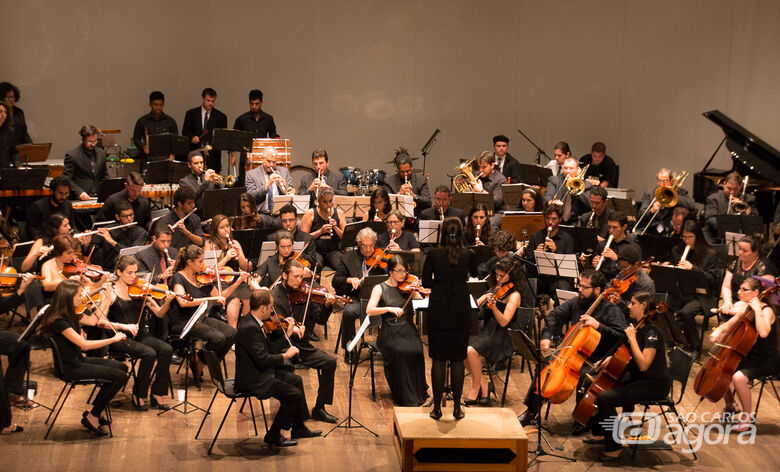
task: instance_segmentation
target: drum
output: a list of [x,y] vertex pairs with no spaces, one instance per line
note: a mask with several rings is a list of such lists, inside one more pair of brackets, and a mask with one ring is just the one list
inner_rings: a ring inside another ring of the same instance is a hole
[[370,187],[378,187],[384,184],[384,182],[386,175],[386,171],[379,169],[372,169],[367,172],[367,185]]
[[352,166],[342,167],[338,170],[343,174],[347,185],[352,186],[358,186],[360,177],[362,171],[358,168]]

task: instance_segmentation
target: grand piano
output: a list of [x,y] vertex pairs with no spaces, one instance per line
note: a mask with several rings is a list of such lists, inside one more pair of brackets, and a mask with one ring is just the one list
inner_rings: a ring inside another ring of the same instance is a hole
[[[780,190],[780,152],[718,110],[714,110],[702,113],[705,117],[720,127],[723,131],[725,136],[718,147],[700,172],[694,174],[694,200],[703,202],[708,195],[720,189],[719,185],[728,173],[735,171],[739,172],[741,176],[750,175],[748,191],[756,195],[759,213],[764,217],[765,222],[771,223],[777,203],[777,190]],[[728,170],[710,169],[709,166],[724,142],[732,158],[732,168]]]

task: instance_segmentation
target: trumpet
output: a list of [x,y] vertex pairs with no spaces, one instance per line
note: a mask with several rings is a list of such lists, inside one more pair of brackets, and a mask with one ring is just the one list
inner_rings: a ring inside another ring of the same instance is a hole
[[455,170],[457,173],[453,180],[453,186],[456,192],[460,193],[473,192],[473,185],[477,182],[477,178],[472,174],[472,166],[474,161],[473,159],[456,166]]
[[614,238],[615,237],[611,234],[610,234],[601,255],[596,267],[595,266],[595,270],[599,271],[601,267],[605,258],[603,254],[603,252],[610,248],[610,246]]
[[[671,208],[677,205],[679,198],[678,191],[681,186],[689,174],[687,170],[682,170],[674,179],[672,186],[660,186],[655,190],[653,199],[637,221],[631,232],[636,232],[640,223],[657,200],[664,208]],[[644,234],[659,212],[655,212],[640,234]]]
[[727,210],[727,215],[732,212],[737,215],[742,215],[747,214],[750,208],[748,204],[744,200],[749,179],[749,176],[745,176],[745,177],[742,183],[742,191],[740,197],[738,201],[732,203],[732,197],[729,198],[729,206]]

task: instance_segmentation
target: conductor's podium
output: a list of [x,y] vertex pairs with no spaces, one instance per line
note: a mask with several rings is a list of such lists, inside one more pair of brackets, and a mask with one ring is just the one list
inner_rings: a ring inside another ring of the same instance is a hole
[[394,407],[394,444],[403,472],[420,471],[525,471],[527,461],[527,438],[514,412],[505,408],[467,408],[465,418],[457,421],[451,416],[451,406],[443,409],[444,416],[438,422],[429,417],[430,407]]

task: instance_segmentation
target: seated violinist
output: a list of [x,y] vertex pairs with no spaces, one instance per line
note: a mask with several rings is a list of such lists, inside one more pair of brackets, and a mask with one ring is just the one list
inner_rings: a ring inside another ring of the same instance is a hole
[[634,293],[641,291],[650,293],[651,295],[655,295],[655,287],[653,279],[643,270],[640,269],[634,270],[641,261],[641,254],[638,247],[630,246],[623,246],[618,249],[618,267],[621,269],[616,278],[611,281],[613,284],[622,279],[624,273],[631,272],[636,276],[627,286],[621,286],[620,292],[620,301],[615,302],[623,311],[628,316],[628,310],[627,305]]
[[377,240],[377,246],[388,251],[405,251],[420,252],[420,245],[413,233],[404,230],[405,219],[399,210],[392,210],[385,220],[387,228],[387,233],[379,234]]
[[722,343],[737,326],[750,315],[755,316],[751,323],[758,334],[757,340],[748,353],[741,361],[732,377],[731,381],[742,409],[736,403],[734,396],[729,389],[724,397],[725,407],[724,413],[735,414],[739,424],[733,431],[742,432],[750,429],[755,419],[755,413],[752,407],[750,384],[756,378],[780,373],[780,356],[778,352],[778,342],[776,316],[772,306],[767,304],[759,298],[762,283],[760,278],[751,277],[744,280],[739,287],[738,295],[739,301],[733,305],[734,316],[714,330],[710,335],[710,342],[715,343]]
[[[201,304],[212,299],[224,307],[227,298],[246,280],[248,274],[242,271],[232,284],[225,283],[224,288],[216,282],[216,277],[212,267],[211,276],[207,275],[203,249],[193,244],[181,249],[176,262],[175,271],[170,284],[177,296],[169,311],[171,319],[169,324],[173,333],[178,335]],[[206,341],[206,348],[215,353],[218,359],[222,360],[230,349],[237,330],[228,324],[208,316],[190,330],[188,335],[196,339]],[[201,376],[205,362],[203,354],[199,351],[193,374],[198,380]],[[191,300],[183,298],[186,294]]]
[[[71,228],[68,217],[56,213],[49,216],[44,223],[40,238],[36,239],[33,243],[30,250],[22,263],[21,268],[22,271],[34,271],[39,265],[39,261],[44,261],[48,259],[52,250],[52,242],[54,237],[58,235],[71,235]],[[91,236],[85,236],[78,239],[82,245],[88,245],[91,240]]]
[[[170,379],[170,368],[173,351],[171,345],[158,336],[151,334],[149,326],[152,320],[148,319],[148,312],[158,319],[163,320],[174,298],[173,292],[163,293],[164,301],[160,306],[151,293],[143,291],[141,287],[145,281],[136,277],[138,264],[133,256],[123,255],[116,262],[117,281],[110,295],[111,305],[107,315],[109,320],[115,325],[128,332],[126,342],[114,343],[109,346],[110,352],[127,354],[130,358],[140,360],[136,374],[131,399],[132,407],[138,411],[146,411],[150,408],[146,403],[147,394],[151,383],[151,407],[164,411],[170,409],[165,400]],[[153,372],[155,379],[153,385],[151,381]]]
[[334,357],[311,345],[311,335],[316,323],[325,324],[331,312],[335,297],[326,291],[322,292],[325,301],[318,302],[308,295],[312,288],[303,283],[304,268],[297,260],[289,259],[282,267],[282,282],[271,289],[273,294],[275,312],[280,316],[287,319],[290,324],[297,325],[290,338],[291,345],[283,335],[273,339],[269,338],[273,350],[282,354],[293,347],[297,348],[300,364],[315,369],[318,374],[319,389],[315,405],[311,411],[311,419],[335,424],[339,420],[325,410],[325,406],[333,403],[334,381],[337,361]]
[[[605,299],[595,306],[590,315],[585,314],[594,304],[601,293],[605,290],[606,280],[602,274],[594,270],[586,270],[581,273],[578,295],[555,308],[547,315],[541,335],[540,347],[543,354],[550,354],[553,336],[561,336],[563,326],[568,323],[574,326],[581,322],[583,326],[593,328],[602,334],[595,349],[588,359],[591,364],[604,358],[612,346],[623,339],[625,329],[627,325],[625,317],[618,307]],[[536,416],[541,410],[541,396],[537,394],[532,384],[524,401],[528,409],[518,419],[524,427],[533,423]],[[582,374],[591,368],[584,363],[579,382],[583,382]]]
[[411,298],[421,299],[422,295],[416,289],[406,294],[401,289],[409,274],[409,269],[400,256],[394,255],[389,260],[387,265],[389,274],[388,280],[373,287],[366,311],[367,316],[380,316],[382,322],[376,342],[378,348],[382,354],[385,377],[389,386],[394,403],[400,406],[421,406],[428,396],[422,340],[414,323]]
[[[316,262],[319,267],[323,267],[323,259],[316,250],[316,246],[313,242],[313,238],[310,234],[303,231],[298,228],[298,217],[295,205],[288,204],[280,209],[279,213],[281,224],[281,229],[285,230],[291,233],[293,242],[304,242],[304,247],[302,257],[309,262],[312,267]],[[268,236],[268,240],[274,240],[274,234]]]
[[519,329],[526,326],[529,320],[516,320],[517,307],[533,305],[533,295],[530,291],[524,274],[513,257],[502,257],[493,267],[488,278],[488,284],[491,289],[477,300],[478,306],[481,306],[484,324],[480,333],[469,337],[466,366],[472,377],[472,390],[463,403],[467,405],[486,405],[490,403],[490,395],[496,396],[494,385],[482,373],[481,355],[490,364],[496,364],[510,358],[516,349],[506,328]]
[[365,277],[369,275],[381,275],[386,273],[386,262],[382,262],[379,256],[382,251],[376,249],[377,234],[369,228],[364,228],[358,232],[356,239],[359,248],[347,251],[339,260],[332,283],[337,294],[350,297],[353,301],[344,308],[341,323],[341,347],[345,349],[345,362],[350,363],[350,356],[346,349],[348,342],[352,340],[356,334],[355,327],[355,321],[361,317],[360,287]]
[[[252,268],[252,264],[245,256],[241,244],[237,241],[233,240],[231,236],[232,230],[229,220],[225,215],[217,214],[212,219],[210,227],[210,239],[205,246],[205,251],[216,251],[220,272],[225,271],[234,272],[238,271],[249,272]],[[247,314],[249,310],[249,297],[252,291],[247,283],[241,283],[226,299],[226,311],[228,322],[233,328],[237,328],[239,316]],[[214,261],[206,261],[213,265]]]
[[[622,444],[615,440],[614,429],[614,420],[611,424],[608,420],[617,418],[617,407],[622,407],[624,412],[631,411],[636,403],[665,399],[671,387],[671,380],[666,363],[665,346],[661,331],[650,321],[638,326],[648,314],[648,308],[652,301],[652,294],[645,292],[636,292],[628,304],[631,323],[624,329],[630,354],[630,362],[626,367],[623,379],[617,386],[600,392],[596,399],[597,413],[589,420],[593,436],[584,440],[586,444],[604,443],[603,460],[615,460],[622,454]],[[605,365],[611,357],[607,357],[600,365]]]
[[[282,229],[273,234],[276,248],[276,252],[267,258],[259,267],[256,273],[259,279],[259,286],[268,287],[270,288],[281,279],[282,267],[286,261],[292,257],[293,252],[293,241],[291,233]],[[311,263],[304,258],[305,275],[310,276],[311,272],[305,265]]]
[[[140,246],[144,244],[146,236],[146,232],[141,226],[137,225],[110,230],[104,226],[97,230],[97,234],[93,237],[91,246],[87,253],[92,253],[91,261],[101,266],[108,271],[114,270],[115,261],[122,249],[129,247]],[[114,216],[117,222],[115,226],[132,224],[134,220],[134,210],[128,201],[120,200],[114,205],[117,212]]]
[[332,188],[323,188],[319,193],[317,200],[317,206],[309,209],[302,218],[300,228],[302,232],[309,233],[314,239],[315,249],[321,256],[326,264],[334,268],[337,264],[337,260],[340,255],[340,244],[346,224],[346,220],[334,206]]
[[[52,242],[53,249],[52,250],[53,258],[46,261],[41,267],[41,274],[43,278],[41,282],[44,291],[50,294],[54,292],[59,284],[69,277],[65,275],[66,265],[74,265],[78,262],[76,259],[76,251],[80,244],[71,235],[56,235]],[[83,274],[72,275],[84,284],[89,282]],[[106,273],[98,274],[98,278],[107,278]]]

